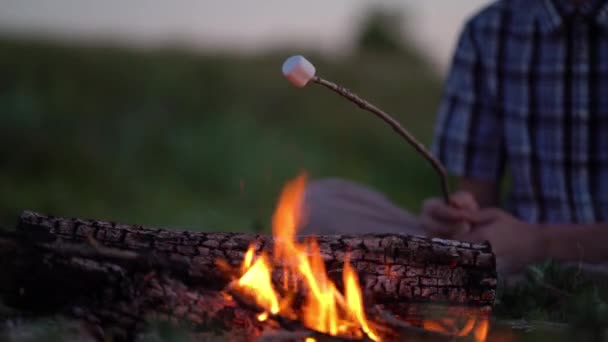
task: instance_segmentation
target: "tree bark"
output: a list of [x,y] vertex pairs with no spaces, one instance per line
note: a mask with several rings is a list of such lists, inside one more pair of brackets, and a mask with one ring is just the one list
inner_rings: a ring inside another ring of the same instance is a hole
[[[131,340],[149,318],[189,325],[197,331],[260,331],[264,328],[255,318],[255,313],[223,297],[218,291],[227,285],[231,278],[216,267],[215,260],[222,259],[233,265],[240,265],[247,247],[253,242],[257,251],[272,252],[272,238],[268,236],[236,233],[210,233],[166,230],[94,220],[60,218],[25,211],[20,218],[14,240],[0,238],[0,294],[9,306],[37,313],[58,312],[82,318],[105,331],[110,327],[117,331],[119,339]],[[349,252],[351,263],[360,276],[366,303],[380,305],[405,318],[430,315],[440,309],[452,315],[490,313],[495,296],[496,280],[495,259],[488,244],[475,244],[394,234],[363,235],[319,236],[317,239],[329,273],[339,286],[345,256]]]
[[39,318],[58,315],[75,318],[85,323],[89,333],[98,340],[133,341],[148,323],[164,322],[196,332],[198,338],[232,334],[240,337],[258,334],[265,328],[256,318],[257,312],[241,307],[235,302],[226,298],[221,292],[186,285],[181,281],[142,266],[134,267],[133,261],[105,260],[92,247],[48,249],[38,245],[15,243],[9,250],[7,239],[0,239],[0,294],[3,304],[15,310],[20,322],[25,318]]
[[[350,253],[351,263],[358,272],[366,295],[377,303],[403,301],[441,302],[461,305],[492,306],[495,296],[496,279],[495,258],[488,244],[475,244],[432,238],[392,234],[370,234],[362,235],[318,236],[317,240],[329,273],[340,276],[346,254]],[[219,258],[233,265],[240,265],[248,246],[253,243],[257,251],[272,252],[272,238],[268,236],[236,233],[212,233],[154,229],[136,225],[127,225],[104,221],[61,218],[25,211],[19,221],[18,230],[32,240],[50,243],[81,242],[89,236],[106,246],[124,250],[144,252],[159,260],[169,260],[173,269],[182,272],[186,281],[208,289],[219,289],[224,287],[229,279],[215,264]]]

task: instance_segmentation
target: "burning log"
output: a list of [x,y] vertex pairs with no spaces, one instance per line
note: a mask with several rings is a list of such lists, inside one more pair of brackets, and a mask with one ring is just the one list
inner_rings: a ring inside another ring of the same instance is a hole
[[[496,277],[495,260],[489,245],[393,234],[372,234],[366,235],[320,236],[316,238],[329,275],[341,276],[345,258],[349,252],[352,265],[359,275],[367,298],[377,304],[387,303],[393,306],[397,303],[432,302],[490,308],[495,298]],[[171,266],[171,271],[180,278],[203,288],[218,290],[224,287],[231,279],[215,264],[218,259],[224,260],[231,265],[240,265],[250,244],[254,244],[257,253],[265,249],[271,251],[273,247],[272,237],[237,233],[211,233],[153,229],[135,225],[128,225],[95,220],[71,219],[48,216],[32,212],[23,212],[17,229],[31,240],[53,244],[84,242],[89,236],[102,245],[125,251],[136,251],[144,253],[151,260],[163,261]]]
[[79,319],[86,323],[92,335],[100,340],[132,341],[149,321],[161,321],[185,327],[204,335],[220,334],[224,336],[228,333],[243,336],[259,333],[265,328],[257,318],[257,313],[242,307],[218,291],[189,286],[180,281],[154,271],[158,265],[148,264],[143,256],[113,249],[102,250],[86,245],[48,245],[26,241],[19,237],[5,237],[0,238],[0,265],[3,271],[0,275],[0,294],[3,304],[14,309],[20,315],[34,318],[49,315],[62,315]]
[[[1,266],[4,271],[0,277],[0,293],[7,304],[33,312],[61,312],[82,318],[104,328],[111,327],[127,340],[132,339],[132,332],[140,330],[146,318],[185,323],[199,331],[243,331],[260,333],[269,326],[257,320],[257,314],[228,299],[219,292],[231,281],[231,277],[216,267],[216,260],[221,259],[232,265],[240,265],[251,242],[257,252],[264,250],[272,251],[274,241],[269,236],[231,233],[204,233],[156,229],[95,220],[69,219],[44,215],[25,211],[20,218],[14,241],[6,238],[0,246]],[[401,235],[376,234],[356,236],[317,236],[318,246],[326,264],[328,274],[341,286],[339,278],[347,255],[362,281],[366,306],[375,304],[409,319],[427,316],[439,307],[462,317],[489,312],[493,303],[496,283],[493,256],[488,245],[479,245]],[[282,281],[280,274],[274,274],[276,283]]]
[[[22,213],[16,233],[0,235],[0,266],[3,270],[0,281],[0,294],[8,305],[35,313],[66,313],[83,319],[96,327],[95,332],[118,328],[118,338],[132,340],[148,318],[186,324],[197,331],[243,332],[247,335],[267,334],[268,327],[291,331],[290,335],[330,341],[398,339],[402,331],[416,332],[434,330],[433,334],[451,339],[470,332],[475,327],[480,336],[485,336],[487,320],[477,318],[488,314],[494,301],[496,282],[495,261],[489,245],[393,234],[352,235],[309,237],[299,242],[296,233],[305,183],[303,176],[285,186],[273,219],[273,236],[230,233],[201,233],[155,229],[95,220],[69,219],[28,212]],[[373,306],[385,314],[368,321],[369,309]],[[449,316],[469,318],[465,326],[459,327]],[[428,320],[438,313],[439,321]]]

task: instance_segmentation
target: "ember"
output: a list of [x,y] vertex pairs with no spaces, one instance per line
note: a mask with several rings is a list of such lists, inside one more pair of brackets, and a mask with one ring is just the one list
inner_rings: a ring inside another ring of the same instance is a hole
[[428,330],[443,333],[449,335],[461,337],[468,336],[472,331],[475,342],[482,342],[486,340],[488,329],[488,322],[486,318],[478,321],[473,317],[472,317],[465,321],[467,322],[460,329],[458,326],[456,320],[452,319],[430,320],[424,320],[423,327]]
[[[262,310],[257,317],[260,322],[279,316],[297,321],[307,328],[327,335],[380,341],[381,337],[376,328],[380,324],[368,321],[363,301],[362,291],[357,274],[346,257],[343,269],[343,292],[340,292],[334,282],[329,279],[319,247],[315,239],[311,237],[304,242],[296,241],[297,224],[302,216],[302,202],[306,184],[306,175],[301,175],[286,185],[282,193],[272,221],[273,227],[274,248],[270,258],[264,250],[256,256],[254,245],[249,246],[240,268],[240,276],[229,285],[230,290],[249,297]],[[477,320],[472,316],[462,327],[458,327],[457,323],[454,319],[424,320],[422,326],[426,330],[452,336],[468,336],[472,333],[475,341],[485,341],[488,328],[487,319]],[[282,275],[280,284],[273,280],[273,272],[278,272]],[[303,296],[302,305],[296,304],[294,299],[298,294]],[[307,342],[315,341],[315,338],[306,338]]]

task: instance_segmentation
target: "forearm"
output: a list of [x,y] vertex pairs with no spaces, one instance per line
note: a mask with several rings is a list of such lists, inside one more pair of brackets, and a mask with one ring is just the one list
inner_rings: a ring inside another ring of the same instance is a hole
[[539,252],[547,258],[551,258],[560,261],[579,261],[593,263],[597,263],[608,262],[608,223],[599,223],[595,224],[544,224],[539,227],[540,231],[539,238]]

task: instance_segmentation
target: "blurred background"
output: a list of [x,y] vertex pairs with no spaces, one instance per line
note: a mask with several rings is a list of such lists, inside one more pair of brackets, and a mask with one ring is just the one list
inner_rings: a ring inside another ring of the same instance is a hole
[[462,23],[488,1],[481,0],[442,1],[314,0],[305,1],[189,0],[162,1],[158,0],[0,0],[0,225],[13,226],[21,210],[30,209],[62,216],[92,217],[126,222],[209,230],[266,231],[281,185],[304,169],[314,178],[341,177],[373,186],[407,209],[418,212],[422,198],[440,193],[433,171],[384,124],[336,95],[316,86],[297,91],[284,80],[279,70],[285,57],[296,53],[307,55],[324,77],[343,84],[395,116],[417,136],[429,145],[443,80]]

